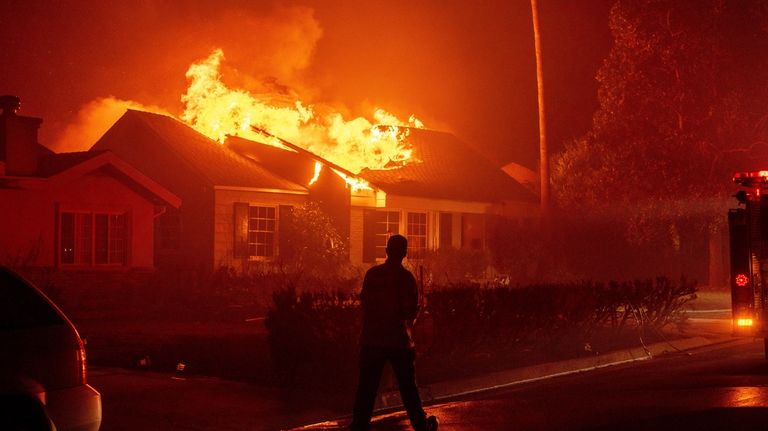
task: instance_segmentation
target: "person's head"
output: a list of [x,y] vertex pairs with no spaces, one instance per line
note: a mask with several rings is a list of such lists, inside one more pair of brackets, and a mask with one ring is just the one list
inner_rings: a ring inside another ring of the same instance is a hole
[[387,242],[386,251],[388,258],[396,260],[402,260],[407,254],[407,239],[403,236],[398,234],[390,236]]

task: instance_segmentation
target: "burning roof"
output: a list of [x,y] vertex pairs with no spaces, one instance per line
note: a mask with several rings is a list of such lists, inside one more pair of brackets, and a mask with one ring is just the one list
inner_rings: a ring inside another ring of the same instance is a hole
[[412,128],[407,140],[413,149],[413,157],[421,161],[392,169],[365,169],[360,172],[360,176],[390,194],[457,200],[487,202],[518,201],[535,203],[538,199],[534,194],[453,135],[448,133]]
[[[128,110],[90,150],[111,149],[125,159],[139,168],[148,172],[161,172],[167,175],[184,175],[169,168],[169,158],[175,158],[188,170],[192,171],[198,180],[202,180],[210,186],[219,186],[242,187],[279,190],[291,192],[306,193],[306,188],[275,174],[224,146],[195,131],[187,125],[171,117],[147,112]],[[190,179],[176,178],[181,181]]]
[[[219,70],[224,57],[223,51],[217,49],[207,58],[190,66],[186,74],[190,85],[181,99],[186,108],[180,118],[197,131],[222,144],[228,136],[237,136],[250,140],[277,146],[281,144],[269,134],[283,138],[352,172],[358,172],[366,167],[380,169],[392,164],[402,165],[413,161],[406,139],[411,127],[420,128],[424,125],[412,115],[407,121],[403,121],[382,109],[375,109],[372,121],[362,117],[347,119],[338,111],[328,106],[307,105],[299,99],[281,95],[277,101],[274,95],[254,94],[243,88],[231,88],[223,82]],[[259,133],[260,129],[269,133]]]
[[365,169],[357,176],[350,172],[300,147],[280,148],[236,137],[229,137],[226,142],[228,147],[301,184],[309,184],[316,169],[313,162],[318,161],[327,168],[338,169],[344,177],[358,177],[368,182],[371,186],[396,195],[483,202],[514,201],[536,203],[538,199],[535,194],[451,134],[421,129],[409,130],[408,144],[413,150],[416,161],[400,166],[393,166],[386,169]]

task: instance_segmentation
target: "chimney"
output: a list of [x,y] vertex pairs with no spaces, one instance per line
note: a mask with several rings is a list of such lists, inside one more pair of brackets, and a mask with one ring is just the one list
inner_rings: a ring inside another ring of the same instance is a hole
[[20,107],[20,99],[15,96],[0,96],[0,145],[0,159],[4,164],[6,176],[29,176],[36,173],[38,166],[39,145],[37,141],[37,135],[42,119],[31,117],[18,116],[17,112]]

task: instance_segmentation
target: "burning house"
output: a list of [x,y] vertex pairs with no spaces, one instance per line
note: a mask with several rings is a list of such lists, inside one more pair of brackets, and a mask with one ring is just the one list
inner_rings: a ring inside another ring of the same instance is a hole
[[445,247],[469,250],[485,250],[490,229],[496,216],[535,219],[539,213],[536,196],[451,134],[417,129],[409,130],[408,142],[413,152],[408,162],[389,167],[363,170],[356,174],[312,152],[286,142],[280,147],[231,136],[222,144],[199,133],[187,125],[168,116],[130,110],[92,147],[92,151],[111,150],[181,197],[183,203],[178,210],[170,210],[158,217],[155,246],[158,266],[215,268],[219,266],[242,268],[249,262],[274,260],[280,256],[283,222],[291,208],[309,201],[315,202],[329,215],[342,237],[347,238],[350,261],[355,264],[369,264],[384,258],[384,246],[389,235],[400,232],[410,239],[412,260],[422,258],[427,251]]
[[539,213],[537,196],[451,134],[420,129],[411,129],[408,140],[412,147],[415,161],[393,169],[364,169],[359,175],[369,182],[375,191],[367,202],[361,200],[353,207],[351,232],[353,237],[351,250],[353,261],[371,262],[383,259],[387,235],[399,233],[409,238],[410,255],[414,258],[422,257],[426,251],[447,247],[466,250],[486,250],[488,237],[496,217],[511,217],[522,221],[537,219]]
[[129,110],[92,146],[91,151],[110,150],[131,163],[181,197],[182,203],[179,209],[166,212],[159,217],[156,227],[156,262],[159,267],[194,268],[209,270],[219,266],[241,266],[243,262],[270,260],[279,254],[280,224],[281,215],[291,207],[307,202],[308,188],[274,173],[255,162],[210,139],[177,120],[167,116],[139,111]]
[[154,219],[162,210],[179,208],[180,198],[111,152],[105,151],[55,154],[37,142],[37,133],[42,119],[17,115],[19,98],[4,95],[0,100],[0,194],[0,247],[3,263],[33,267],[52,267],[77,270],[151,268],[154,260],[153,233]]
[[298,146],[282,141],[287,148],[280,148],[230,136],[225,143],[228,147],[301,184],[307,184],[310,199],[316,201],[336,222],[336,227],[349,241],[350,260],[355,264],[372,263],[385,259],[385,243],[390,234],[405,234],[410,240],[410,259],[421,259],[428,251],[446,247],[450,248],[477,251],[488,250],[487,240],[497,217],[510,217],[525,223],[538,219],[538,198],[530,191],[451,134],[420,129],[410,129],[407,138],[412,151],[409,161],[386,169],[364,169],[357,175]]

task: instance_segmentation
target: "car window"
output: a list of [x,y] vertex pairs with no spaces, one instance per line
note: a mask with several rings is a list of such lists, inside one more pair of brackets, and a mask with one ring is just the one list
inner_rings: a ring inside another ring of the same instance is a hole
[[57,312],[36,290],[14,274],[0,267],[0,330],[13,330],[63,324],[63,320]]

